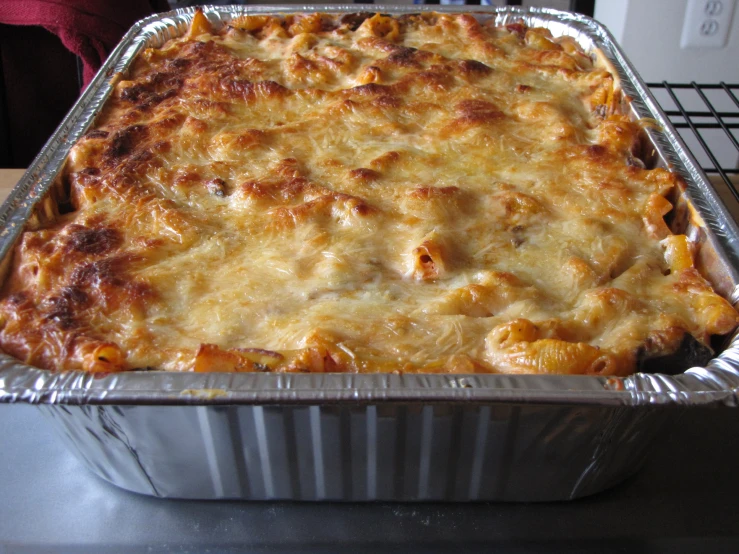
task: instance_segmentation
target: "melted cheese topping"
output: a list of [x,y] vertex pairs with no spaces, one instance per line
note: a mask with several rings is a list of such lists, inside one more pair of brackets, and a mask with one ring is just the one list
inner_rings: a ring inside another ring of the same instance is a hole
[[684,236],[672,236],[663,219],[676,178],[664,169],[645,170],[638,161],[640,127],[618,114],[620,100],[612,75],[581,52],[572,39],[517,25],[496,28],[464,15],[248,17],[216,33],[199,13],[187,36],[143,52],[106,106],[94,129],[73,148],[65,173],[70,195],[54,224],[24,232],[0,306],[0,346],[18,358],[43,368],[109,371],[143,368],[207,371],[356,371],[539,372],[628,374],[641,357],[673,352],[688,333],[706,345],[711,334],[728,332],[738,324],[737,314],[693,268],[692,247]]

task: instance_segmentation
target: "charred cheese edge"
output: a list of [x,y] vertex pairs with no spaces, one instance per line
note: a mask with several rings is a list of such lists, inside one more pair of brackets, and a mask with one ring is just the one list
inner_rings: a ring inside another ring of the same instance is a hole
[[93,129],[72,148],[63,178],[69,194],[53,223],[23,232],[0,302],[0,347],[29,365],[56,370],[117,371],[144,368],[178,371],[471,372],[615,374],[633,373],[639,356],[674,352],[687,334],[707,345],[711,335],[727,333],[739,323],[737,313],[693,267],[694,247],[685,236],[673,236],[664,221],[677,177],[663,169],[645,170],[638,161],[641,128],[620,113],[621,99],[612,74],[569,39],[517,24],[499,28],[466,15],[248,16],[215,31],[200,12],[187,35],[143,52],[116,88]]

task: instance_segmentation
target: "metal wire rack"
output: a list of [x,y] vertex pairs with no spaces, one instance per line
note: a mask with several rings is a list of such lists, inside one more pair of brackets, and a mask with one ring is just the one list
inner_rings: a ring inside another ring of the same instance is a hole
[[737,96],[739,84],[715,83],[710,84],[686,83],[670,83],[666,82],[648,84],[648,85],[670,120],[677,129],[714,185],[734,217],[739,219],[739,100]]

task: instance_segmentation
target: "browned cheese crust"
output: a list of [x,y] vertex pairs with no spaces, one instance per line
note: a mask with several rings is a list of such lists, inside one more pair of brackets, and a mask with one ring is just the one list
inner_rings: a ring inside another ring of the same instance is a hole
[[739,322],[736,312],[694,268],[694,245],[684,236],[671,234],[663,218],[673,207],[666,198],[678,183],[674,175],[663,169],[645,170],[638,161],[641,127],[620,114],[621,99],[613,76],[566,37],[553,38],[547,30],[514,25],[499,28],[466,15],[244,17],[217,31],[198,13],[187,36],[143,52],[117,86],[93,129],[73,147],[63,177],[70,196],[53,223],[25,230],[0,300],[0,347],[27,364],[55,370],[120,371],[146,367],[179,371],[472,372],[630,374],[640,357],[673,353],[689,333],[706,346],[711,335],[729,333]]

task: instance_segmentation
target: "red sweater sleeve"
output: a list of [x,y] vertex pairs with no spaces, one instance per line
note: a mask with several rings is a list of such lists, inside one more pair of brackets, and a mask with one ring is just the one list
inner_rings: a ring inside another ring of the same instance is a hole
[[43,27],[59,37],[65,47],[81,58],[84,66],[83,77],[85,86],[90,82],[104,61],[133,23],[155,12],[168,10],[167,0],[128,0],[124,1],[112,0],[3,0],[3,8],[0,12],[0,23],[15,25],[34,25]]

